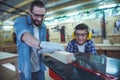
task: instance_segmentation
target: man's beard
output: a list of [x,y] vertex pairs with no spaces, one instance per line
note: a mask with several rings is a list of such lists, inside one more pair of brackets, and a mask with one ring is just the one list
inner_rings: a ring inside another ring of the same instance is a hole
[[37,19],[33,19],[33,17],[31,15],[32,22],[34,25],[39,27],[40,25],[41,27],[42,21],[43,20],[39,21]]
[[43,21],[33,20],[32,20],[34,25],[37,26],[41,26],[42,22]]

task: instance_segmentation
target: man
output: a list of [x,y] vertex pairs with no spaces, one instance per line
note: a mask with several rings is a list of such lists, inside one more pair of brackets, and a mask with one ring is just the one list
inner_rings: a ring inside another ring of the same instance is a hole
[[45,66],[42,62],[42,53],[47,52],[53,52],[57,50],[63,50],[63,48],[60,44],[49,42],[45,42],[46,40],[46,27],[44,23],[43,22],[45,13],[45,11],[46,13],[44,4],[40,1],[33,1],[31,5],[31,6],[30,10],[29,15],[21,16],[23,17],[16,18],[14,25],[15,33],[16,33],[17,41],[18,56],[18,67],[20,76],[20,80],[45,80],[44,69],[45,71]]
[[75,38],[76,39],[71,40],[68,44],[66,50],[69,52],[76,53],[83,52],[88,53],[97,54],[96,51],[94,43],[90,38],[88,41],[87,37],[89,37],[89,28],[86,24],[82,23],[83,24],[78,24],[75,28],[74,34]]

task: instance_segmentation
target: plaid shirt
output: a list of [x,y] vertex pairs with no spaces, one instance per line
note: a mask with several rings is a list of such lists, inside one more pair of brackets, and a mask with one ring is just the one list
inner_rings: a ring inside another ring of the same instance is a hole
[[[97,54],[94,43],[92,40],[87,40],[85,43],[85,53],[88,53]],[[70,41],[67,46],[66,51],[74,53],[79,53],[79,49],[78,49],[76,40],[74,39]]]

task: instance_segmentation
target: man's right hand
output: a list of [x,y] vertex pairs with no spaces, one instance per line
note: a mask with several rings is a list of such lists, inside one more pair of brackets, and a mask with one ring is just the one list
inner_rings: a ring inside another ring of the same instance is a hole
[[52,42],[48,42],[42,41],[40,44],[41,49],[42,48],[38,53],[40,52],[40,54],[43,53],[47,53],[45,52],[50,53],[56,51],[63,51],[64,49],[64,47],[60,44]]

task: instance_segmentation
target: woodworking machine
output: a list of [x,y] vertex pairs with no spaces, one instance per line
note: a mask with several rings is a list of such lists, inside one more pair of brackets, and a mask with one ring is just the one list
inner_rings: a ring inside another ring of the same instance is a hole
[[49,54],[49,53],[44,55],[43,60],[44,63],[48,66],[49,70],[49,74],[52,79],[57,80],[120,80],[120,60],[118,59],[111,58],[107,57],[104,55],[94,55],[87,53],[71,53],[63,51],[59,51],[54,53]]

